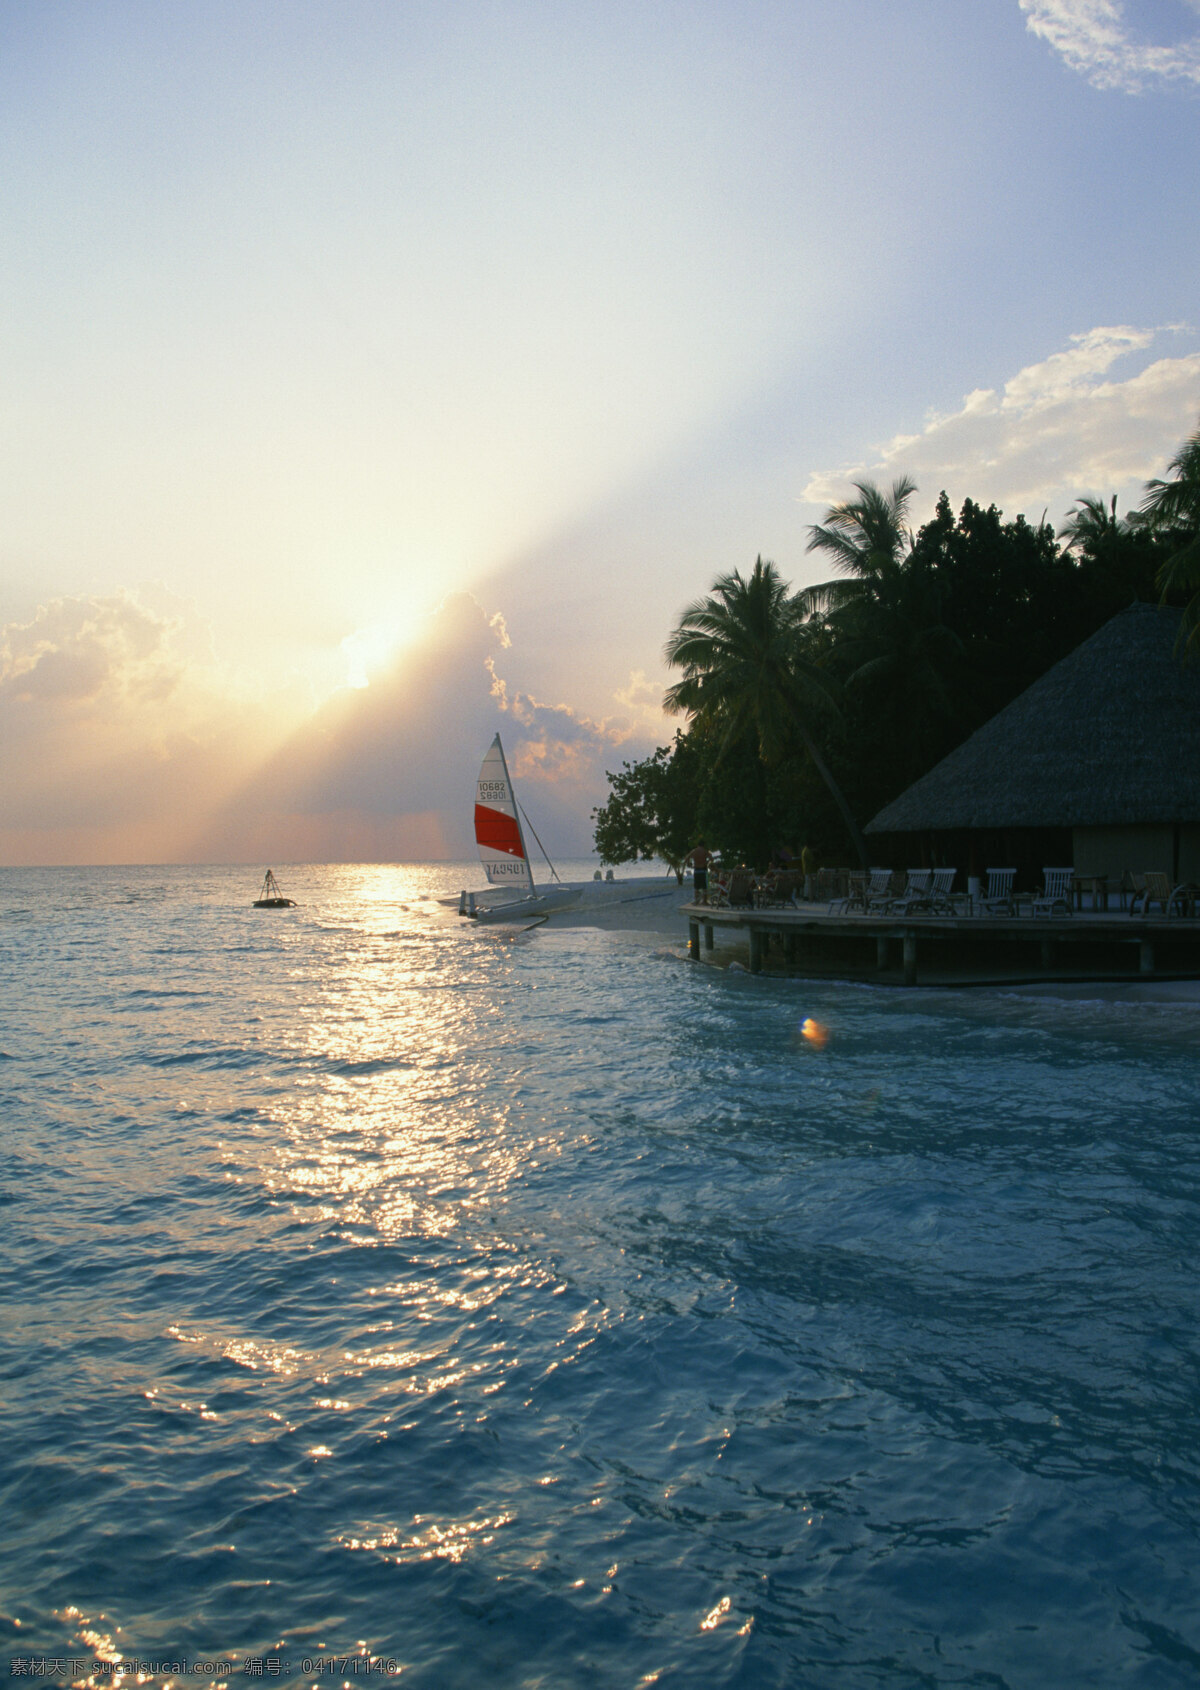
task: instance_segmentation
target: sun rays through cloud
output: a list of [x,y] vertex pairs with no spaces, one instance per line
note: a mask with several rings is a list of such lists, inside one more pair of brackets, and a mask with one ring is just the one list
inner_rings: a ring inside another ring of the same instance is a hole
[[585,848],[606,769],[670,740],[662,651],[675,617],[721,574],[769,555],[791,581],[808,579],[807,528],[856,476],[911,472],[931,506],[938,490],[1057,517],[1083,493],[1135,500],[1143,478],[1161,473],[1200,415],[1200,341],[1194,331],[1200,0],[935,0],[910,8],[818,3],[554,9],[538,2],[330,6],[303,0],[286,10],[145,1],[65,7],[10,0],[1,79],[4,358],[0,467],[0,862],[443,855],[460,849],[466,789],[497,727],[524,782],[541,791],[571,849]]

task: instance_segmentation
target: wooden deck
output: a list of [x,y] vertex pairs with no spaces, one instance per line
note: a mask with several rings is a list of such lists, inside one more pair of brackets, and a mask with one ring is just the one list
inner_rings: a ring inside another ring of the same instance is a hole
[[888,984],[999,982],[1017,979],[1126,980],[1132,978],[1200,978],[1200,919],[1085,911],[1070,916],[1030,917],[830,914],[819,905],[802,908],[765,908],[710,906],[688,903],[682,907],[688,921],[690,954],[696,961],[714,948],[716,929],[744,930],[748,935],[750,972],[759,973],[779,955],[785,967],[823,974],[848,973]]

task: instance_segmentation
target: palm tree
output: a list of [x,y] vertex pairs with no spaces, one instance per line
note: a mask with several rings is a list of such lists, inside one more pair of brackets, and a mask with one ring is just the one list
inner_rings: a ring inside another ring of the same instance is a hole
[[1119,541],[1130,532],[1129,522],[1117,516],[1117,495],[1113,494],[1107,506],[1102,499],[1089,496],[1076,500],[1057,536],[1067,542],[1066,549],[1101,557],[1113,551]]
[[1150,480],[1141,507],[1143,518],[1153,530],[1169,538],[1176,548],[1159,569],[1158,584],[1164,598],[1171,592],[1179,590],[1193,593],[1183,612],[1183,630],[1189,652],[1200,642],[1200,429],[1185,442],[1168,467],[1176,475],[1173,481]]
[[917,487],[906,475],[893,482],[890,493],[885,494],[871,481],[853,483],[859,498],[831,507],[823,524],[811,526],[807,550],[828,553],[844,579],[809,587],[802,596],[810,613],[828,613],[865,596],[896,573],[913,544],[907,517],[908,504]]
[[717,578],[709,596],[688,606],[664,649],[668,663],[684,674],[665,694],[664,707],[669,713],[682,713],[719,731],[720,757],[746,731],[755,734],[763,761],[771,762],[800,741],[833,796],[864,868],[868,860],[860,828],[807,726],[806,717],[812,709],[828,711],[833,703],[828,688],[806,653],[805,606],[793,596],[774,565],[759,558],[748,579],[737,571]]
[[834,636],[847,685],[906,718],[910,748],[927,767],[952,704],[945,676],[962,654],[962,642],[942,621],[939,586],[929,568],[916,568],[907,508],[917,485],[907,476],[895,480],[887,494],[870,481],[854,483],[858,498],[833,507],[822,524],[811,527],[807,550],[830,553],[843,578],[807,588],[801,596],[810,614],[822,617]]

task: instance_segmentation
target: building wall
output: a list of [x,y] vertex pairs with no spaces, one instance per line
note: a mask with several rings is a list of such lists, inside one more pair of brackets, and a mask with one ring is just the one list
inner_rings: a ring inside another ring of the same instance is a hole
[[989,866],[1015,866],[1018,889],[1034,889],[1041,884],[1045,867],[1073,864],[1078,876],[1105,875],[1115,889],[1125,875],[1153,870],[1166,874],[1173,884],[1186,881],[1200,885],[1200,822],[1180,824],[1157,824],[1064,829],[978,830],[971,832],[868,836],[872,862],[897,867],[956,865],[960,871],[956,885],[961,891],[970,875],[982,876]]
[[[1184,857],[1192,863],[1194,872],[1200,876],[1200,827],[1192,826],[1178,830],[1169,824],[1135,826],[1079,828],[1073,830],[1074,867],[1078,875],[1106,875],[1113,884],[1128,872],[1160,871],[1174,881],[1178,832],[1181,878],[1192,878],[1185,868]],[[1183,836],[1187,836],[1188,850],[1183,852]]]

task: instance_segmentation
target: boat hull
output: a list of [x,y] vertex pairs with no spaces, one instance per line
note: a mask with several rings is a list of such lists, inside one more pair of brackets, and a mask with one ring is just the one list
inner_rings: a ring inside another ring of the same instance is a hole
[[478,900],[472,919],[481,922],[495,922],[520,921],[530,917],[535,917],[568,907],[580,900],[580,890],[563,888],[525,898],[490,904]]

